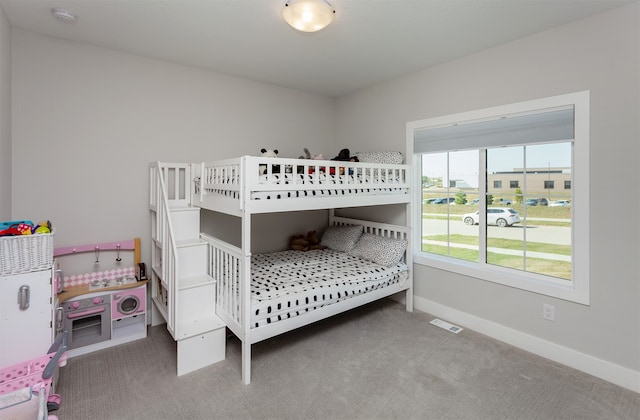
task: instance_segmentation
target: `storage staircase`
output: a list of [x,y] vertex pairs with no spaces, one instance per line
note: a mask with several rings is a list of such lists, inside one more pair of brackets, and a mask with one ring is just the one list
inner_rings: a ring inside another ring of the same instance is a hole
[[200,237],[200,208],[191,205],[192,167],[188,164],[179,164],[155,162],[150,165],[150,196],[152,259],[151,270],[152,326],[166,322],[167,328],[177,343],[177,376],[185,374],[225,359],[225,324],[215,313],[215,280],[208,274],[208,245]]

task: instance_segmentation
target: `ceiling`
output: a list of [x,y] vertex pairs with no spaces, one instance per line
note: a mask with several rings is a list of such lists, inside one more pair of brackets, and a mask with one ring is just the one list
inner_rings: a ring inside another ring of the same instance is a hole
[[[634,1],[600,0],[330,0],[336,11],[335,21],[324,30],[313,34],[301,33],[289,27],[280,16],[285,0],[0,0],[0,4],[12,26],[47,35],[169,61],[253,80],[330,96],[338,96],[511,41]],[[52,7],[66,9],[77,16],[75,23],[63,23],[54,18],[51,12]]]

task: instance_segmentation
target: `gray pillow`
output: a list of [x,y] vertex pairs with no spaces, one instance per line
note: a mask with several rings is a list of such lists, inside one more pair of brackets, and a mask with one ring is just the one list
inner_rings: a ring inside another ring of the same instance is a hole
[[401,152],[391,151],[386,151],[384,152],[358,152],[353,154],[353,156],[357,156],[359,161],[369,163],[392,164],[403,164],[403,156]]
[[326,229],[321,240],[321,244],[335,251],[346,252],[350,251],[355,245],[361,237],[363,230],[363,226],[359,225],[340,225],[338,226],[331,226]]
[[407,248],[407,241],[405,240],[379,236],[369,233],[364,233],[358,242],[352,250],[348,252],[350,255],[371,261],[380,265],[389,266],[397,264],[402,258]]

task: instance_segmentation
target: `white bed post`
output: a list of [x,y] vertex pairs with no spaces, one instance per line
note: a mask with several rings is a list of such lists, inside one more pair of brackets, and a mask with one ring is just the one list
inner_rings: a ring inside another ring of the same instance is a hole
[[409,202],[406,207],[405,223],[408,227],[407,236],[407,250],[405,254],[405,261],[409,270],[408,274],[410,283],[409,287],[406,291],[405,295],[406,311],[413,312],[414,303],[413,288],[414,272],[413,261],[414,244],[413,233],[414,217],[413,219],[414,210],[413,206],[414,198],[411,198],[410,204]]
[[[243,261],[244,267],[242,275],[241,302],[242,306],[242,351],[242,380],[245,385],[250,384],[251,374],[251,339],[250,335],[251,329],[251,239],[251,229],[252,219],[251,215],[248,211],[242,219],[242,241]],[[245,197],[249,196],[245,193]]]

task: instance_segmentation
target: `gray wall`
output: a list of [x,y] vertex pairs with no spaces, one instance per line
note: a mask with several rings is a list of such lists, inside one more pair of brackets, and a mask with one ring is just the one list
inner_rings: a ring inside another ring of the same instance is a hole
[[[51,219],[56,229],[56,246],[123,240],[136,236],[142,237],[143,260],[149,262],[149,162],[158,160],[168,162],[196,162],[248,155],[258,155],[262,147],[279,149],[281,157],[297,157],[303,153],[303,146],[328,155],[334,135],[334,99],[264,84],[110,50],[38,35],[15,28],[13,35],[13,218]],[[274,228],[265,223],[260,226],[263,232]],[[273,238],[273,234],[262,234],[262,238]]]
[[[340,98],[337,105],[337,142],[356,142],[359,148],[373,150],[405,150],[405,122],[584,90],[591,90],[590,206],[591,262],[591,306],[585,306],[421,266],[416,264],[415,291],[418,298],[533,337],[607,361],[635,372],[640,372],[640,283],[638,279],[640,254],[639,169],[640,61],[639,6],[634,4],[488,50]],[[556,306],[556,322],[542,320],[542,303],[550,303]]]
[[10,220],[11,216],[11,115],[11,31],[3,10],[0,7],[0,221]]

